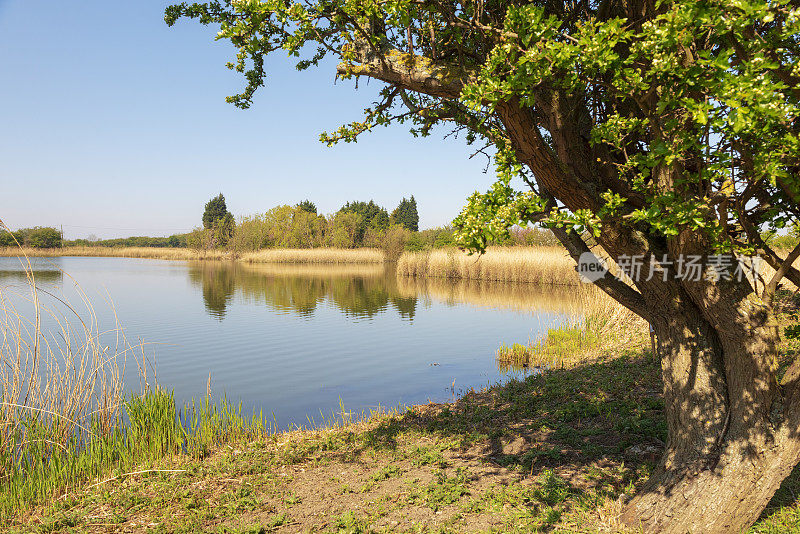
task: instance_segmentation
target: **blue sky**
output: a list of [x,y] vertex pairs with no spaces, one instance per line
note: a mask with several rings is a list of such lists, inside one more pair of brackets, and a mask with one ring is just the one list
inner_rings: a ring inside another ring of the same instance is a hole
[[13,228],[62,224],[68,238],[89,236],[166,235],[198,226],[205,201],[220,191],[225,194],[229,209],[237,216],[262,212],[274,206],[310,198],[324,214],[337,210],[345,201],[372,199],[392,210],[403,196],[416,195],[423,228],[446,224],[456,215],[472,190],[485,190],[494,177],[483,172],[487,161],[481,155],[469,160],[470,150],[461,139],[414,139],[402,125],[374,131],[355,144],[343,144],[329,148],[318,142],[319,133],[359,118],[361,110],[372,102],[380,84],[360,82],[358,91],[350,81],[334,83],[335,63],[298,73],[290,60],[281,55],[268,59],[269,77],[251,109],[243,111],[225,102],[224,98],[241,90],[242,78],[224,67],[234,49],[226,42],[214,41],[217,29],[186,20],[169,29],[162,20],[165,1],[139,0],[135,2],[27,0],[0,0],[0,218]]

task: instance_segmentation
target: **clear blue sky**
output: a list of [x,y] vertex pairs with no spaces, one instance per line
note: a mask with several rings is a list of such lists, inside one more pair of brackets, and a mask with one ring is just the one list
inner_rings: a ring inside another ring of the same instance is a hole
[[470,150],[462,140],[442,139],[441,135],[422,140],[412,138],[404,126],[377,129],[355,144],[344,144],[329,148],[318,142],[319,133],[359,118],[361,110],[371,103],[380,84],[361,82],[357,91],[351,81],[334,83],[335,63],[298,73],[289,59],[278,55],[268,61],[270,75],[251,110],[241,111],[223,100],[243,87],[241,78],[223,66],[233,56],[230,44],[213,40],[217,29],[184,20],[170,30],[163,22],[163,10],[170,2],[151,0],[124,1],[0,0],[0,218],[13,228],[41,225],[63,226],[67,237],[149,235],[166,235],[198,226],[205,201],[222,191],[236,216],[262,212],[274,206],[310,198],[324,214],[336,211],[346,200],[374,200],[392,210],[403,196],[416,195],[423,228],[446,224],[457,214],[470,192],[485,189],[494,177],[483,173],[486,161],[481,155],[469,160]]

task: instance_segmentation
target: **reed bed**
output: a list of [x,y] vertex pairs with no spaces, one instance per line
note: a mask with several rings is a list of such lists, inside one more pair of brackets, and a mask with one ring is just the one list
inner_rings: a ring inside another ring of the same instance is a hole
[[588,285],[587,290],[578,294],[579,303],[577,307],[580,311],[572,314],[565,320],[548,329],[545,336],[526,345],[516,343],[510,346],[502,344],[495,354],[501,370],[532,368],[546,369],[570,367],[596,357],[609,348],[633,346],[643,343],[648,333],[648,327],[645,321],[598,289]]
[[312,249],[267,249],[243,254],[239,260],[248,263],[299,263],[322,264],[372,264],[383,263],[385,259],[383,251],[379,249],[371,248],[346,249],[330,248],[314,248]]
[[95,257],[118,257],[175,260],[209,260],[214,259],[218,260],[233,259],[233,255],[230,251],[216,250],[198,250],[183,248],[129,247],[114,248],[110,247],[86,247],[79,246],[53,249],[44,249],[21,247],[12,247],[0,248],[0,257],[47,257],[70,256]]
[[398,260],[397,269],[400,276],[420,278],[434,278],[536,283],[546,285],[557,285],[578,286],[580,282],[575,269],[574,262],[563,248],[555,247],[491,247],[482,255],[469,255],[455,249],[442,249],[417,253],[404,253]]

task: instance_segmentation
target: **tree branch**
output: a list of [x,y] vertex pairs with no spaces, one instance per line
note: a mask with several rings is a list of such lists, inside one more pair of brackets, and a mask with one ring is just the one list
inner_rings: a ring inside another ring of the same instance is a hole
[[406,89],[426,94],[435,97],[455,99],[459,97],[464,86],[474,78],[474,73],[463,68],[448,63],[432,60],[423,56],[401,52],[395,49],[389,50],[383,54],[377,53],[367,45],[358,42],[354,50],[356,57],[355,62],[344,60],[337,67],[337,73],[343,77],[356,76],[366,76],[401,86]]

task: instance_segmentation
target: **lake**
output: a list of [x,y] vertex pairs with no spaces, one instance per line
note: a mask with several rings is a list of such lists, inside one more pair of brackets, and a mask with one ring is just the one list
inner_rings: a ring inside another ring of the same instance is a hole
[[[174,391],[178,403],[205,396],[210,375],[212,397],[240,401],[246,413],[261,410],[283,428],[328,418],[341,407],[354,411],[446,400],[471,388],[477,389],[529,371],[501,369],[494,358],[498,345],[538,341],[549,327],[557,326],[578,310],[574,289],[543,288],[527,284],[507,284],[398,278],[390,265],[316,265],[248,264],[225,262],[187,262],[118,258],[59,257],[31,259],[43,301],[69,315],[52,295],[71,302],[80,315],[90,315],[79,299],[81,290],[92,304],[101,331],[120,325],[131,344],[143,343],[144,354],[156,369],[158,384]],[[18,303],[21,312],[31,307],[18,296],[26,293],[25,273],[17,258],[0,258],[0,285],[6,298]],[[128,383],[137,386],[136,367],[129,362],[126,370]],[[104,335],[113,339],[115,331]]]

